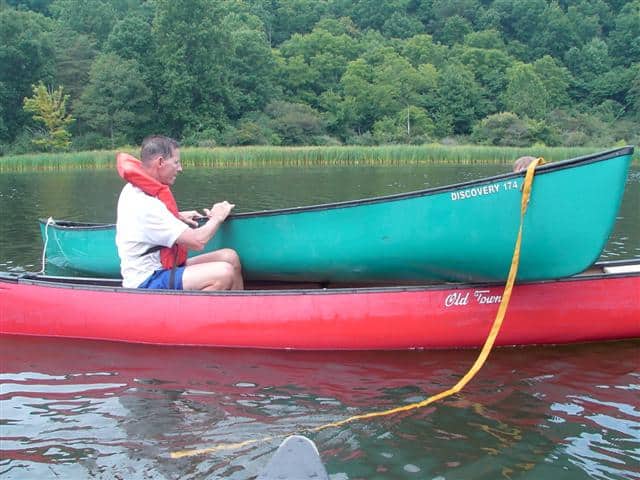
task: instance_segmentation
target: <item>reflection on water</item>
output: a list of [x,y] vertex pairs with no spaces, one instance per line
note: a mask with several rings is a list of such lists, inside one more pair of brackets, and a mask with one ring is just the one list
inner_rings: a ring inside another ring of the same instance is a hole
[[[0,339],[3,354],[0,399],[2,416],[0,474],[5,478],[45,477],[78,478],[254,478],[275,450],[279,441],[268,441],[203,456],[171,460],[170,452],[295,432],[357,414],[418,401],[453,385],[473,362],[476,351],[347,353],[271,352],[186,348],[171,348],[78,341],[8,337]],[[614,343],[550,348],[501,349],[494,352],[486,366],[462,393],[422,410],[344,426],[311,434],[333,479],[443,478],[450,479],[541,478],[635,479],[640,471],[639,342]]]

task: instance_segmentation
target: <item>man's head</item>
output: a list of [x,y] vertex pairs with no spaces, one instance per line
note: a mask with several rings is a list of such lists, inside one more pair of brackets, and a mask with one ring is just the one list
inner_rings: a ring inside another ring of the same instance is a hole
[[177,175],[182,169],[180,161],[180,152],[178,143],[169,137],[154,135],[145,138],[142,143],[141,150],[141,160],[145,169],[155,178],[162,183],[166,185],[173,185]]
[[535,161],[538,157],[528,156],[522,156],[517,159],[514,164],[513,169],[514,172],[519,172],[527,169],[527,168],[531,162]]

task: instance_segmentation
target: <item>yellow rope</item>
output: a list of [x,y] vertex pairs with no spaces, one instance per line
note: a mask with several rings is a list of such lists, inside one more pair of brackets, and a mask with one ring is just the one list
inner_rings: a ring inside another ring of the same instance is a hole
[[[354,421],[386,416],[421,408],[461,391],[483,366],[494,344],[503,322],[510,299],[519,264],[522,234],[524,219],[530,197],[534,172],[537,165],[544,163],[544,160],[540,157],[528,165],[522,191],[521,204],[520,223],[508,278],[498,311],[488,336],[475,362],[464,376],[451,388],[421,401],[404,406],[377,412],[373,412],[352,416],[339,421],[326,424],[305,430],[314,433],[329,428],[338,427]],[[271,436],[234,443],[221,444],[213,447],[172,452],[170,458],[179,458],[204,454],[224,450],[241,448],[256,443],[260,443],[289,436],[290,434]]]

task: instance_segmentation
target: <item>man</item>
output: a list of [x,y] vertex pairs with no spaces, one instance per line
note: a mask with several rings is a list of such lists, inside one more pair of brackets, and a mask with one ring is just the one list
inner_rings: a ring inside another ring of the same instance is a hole
[[[198,228],[195,219],[201,217],[197,211],[178,212],[169,189],[174,183],[178,173],[182,171],[179,146],[175,140],[162,136],[153,136],[144,138],[141,149],[141,163],[135,161],[137,170],[132,177],[125,177],[128,181],[120,195],[117,209],[116,242],[120,259],[124,287],[135,288],[202,290],[240,290],[244,288],[239,257],[233,249],[222,249],[186,259],[186,250],[201,251],[230,213],[234,206],[226,201],[214,204],[210,210],[204,209],[208,221]],[[170,202],[160,195],[149,195],[148,184],[156,185],[169,195]],[[169,265],[164,254],[181,251],[184,255],[169,255]],[[170,211],[171,201],[176,211]]]
[[514,163],[513,170],[514,172],[518,172],[526,170],[530,163],[536,160],[537,158],[538,157],[528,156],[522,156],[517,159]]

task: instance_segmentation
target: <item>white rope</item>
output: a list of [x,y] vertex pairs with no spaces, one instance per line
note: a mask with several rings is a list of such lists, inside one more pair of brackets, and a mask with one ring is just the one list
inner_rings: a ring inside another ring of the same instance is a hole
[[41,266],[40,274],[44,274],[45,272],[46,258],[46,254],[48,242],[48,230],[50,225],[54,225],[55,221],[53,217],[49,217],[45,225],[44,232],[44,244],[42,254]]

